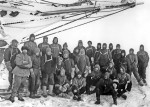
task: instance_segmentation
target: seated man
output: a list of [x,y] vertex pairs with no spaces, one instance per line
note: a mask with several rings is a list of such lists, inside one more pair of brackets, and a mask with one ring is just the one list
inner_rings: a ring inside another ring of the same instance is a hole
[[86,92],[87,94],[91,94],[95,92],[95,88],[92,92],[90,89],[91,86],[96,86],[96,84],[99,80],[101,77],[100,67],[97,63],[94,68],[94,72],[93,70],[92,73],[87,76],[86,79],[86,84],[87,82],[86,87]]
[[118,86],[117,90],[118,88],[117,92],[118,92],[117,96],[120,97],[124,98],[126,100],[127,97],[124,93],[128,91],[131,91],[132,85],[131,78],[129,74],[125,72],[125,69],[122,65],[120,68],[120,72],[117,77],[117,81],[114,80],[114,82],[118,82]]
[[110,80],[110,76],[109,78],[110,74],[111,73],[105,72],[104,77],[100,79],[96,86],[96,96],[97,102],[96,100],[95,104],[100,104],[100,95],[112,95],[113,100],[115,105],[117,105],[117,93],[114,88],[113,86],[113,82],[111,78]]
[[74,95],[73,99],[76,100],[81,101],[81,94],[83,94],[86,90],[86,80],[83,76],[82,78],[82,74],[80,71],[76,74],[78,75],[73,79],[72,90],[72,91]]
[[63,97],[69,97],[67,94],[69,93],[70,85],[68,80],[65,74],[65,69],[62,67],[60,71],[60,74],[58,75],[56,83],[54,87],[54,92],[55,94],[60,96]]

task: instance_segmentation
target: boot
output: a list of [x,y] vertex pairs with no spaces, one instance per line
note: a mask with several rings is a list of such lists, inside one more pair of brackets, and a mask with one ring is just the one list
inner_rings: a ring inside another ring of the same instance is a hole
[[100,100],[98,100],[94,103],[96,104],[100,104]]
[[141,86],[144,86],[144,84],[142,80],[141,80],[137,83]]
[[12,103],[15,102],[14,97],[10,96],[8,100],[10,100]]
[[36,93],[38,92],[34,92],[34,97],[36,98],[40,98],[41,96]]
[[78,101],[83,101],[81,98],[81,96],[78,96],[77,102]]
[[75,94],[73,97],[73,100],[77,100],[78,98]]
[[124,94],[120,96],[122,97],[122,98],[126,100],[127,98],[128,97]]
[[147,86],[147,83],[145,79],[143,79],[144,84]]
[[100,97],[98,98],[97,96],[97,102],[96,100],[95,104],[100,104]]
[[114,98],[113,97],[114,105],[117,105],[117,100],[118,99]]
[[35,96],[33,92],[31,92],[29,97],[33,99],[35,98]]
[[26,101],[22,98],[18,98],[18,100],[24,102],[22,101]]
[[46,99],[47,95],[47,87],[46,86],[42,86],[43,93],[43,97],[45,97]]
[[48,93],[50,96],[54,96],[53,89],[53,85],[49,85],[49,89]]

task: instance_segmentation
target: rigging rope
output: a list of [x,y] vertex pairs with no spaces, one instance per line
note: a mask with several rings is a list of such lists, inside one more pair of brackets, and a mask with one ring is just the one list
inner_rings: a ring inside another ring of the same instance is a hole
[[99,11],[101,9],[97,8],[96,7],[95,11],[89,14],[79,18],[67,23],[61,25],[52,29],[46,31],[38,34],[34,36],[36,37],[48,32],[56,29],[67,25],[74,22],[84,18],[93,14]]
[[[110,13],[112,14],[105,15],[99,18],[97,18],[93,20],[80,24],[69,28],[67,28],[63,30],[58,31],[47,35],[36,38],[37,39],[38,39],[48,36],[52,35],[65,31],[72,29],[77,27],[82,26],[95,21],[102,19],[107,17],[121,12],[131,8],[136,5],[134,4],[131,5],[126,8],[120,10],[116,12]],[[21,42],[20,44],[24,43],[25,42]],[[49,31],[49,30],[48,29],[48,31]]]

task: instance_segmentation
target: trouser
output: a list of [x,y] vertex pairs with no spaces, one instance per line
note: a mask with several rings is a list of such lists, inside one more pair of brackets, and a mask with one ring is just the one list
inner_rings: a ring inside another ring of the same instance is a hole
[[39,69],[33,69],[33,74],[32,72],[29,78],[29,89],[30,93],[32,93],[36,94],[38,89],[40,85],[40,73]]
[[72,86],[72,91],[74,95],[79,96],[85,92],[86,91],[86,87],[81,87],[83,88],[79,89],[75,86]]
[[45,73],[42,78],[43,78],[42,81],[42,86],[45,86],[54,85],[55,81],[55,74],[53,73],[49,74]]
[[96,87],[96,97],[97,101],[100,101],[100,95],[112,95],[113,100],[116,101],[117,99],[117,93],[113,88],[111,89],[110,87],[109,91],[105,92],[105,89],[104,88],[100,86],[101,87]]
[[9,89],[12,89],[13,79],[13,75],[12,71],[9,71],[8,79],[9,81]]
[[117,90],[118,94],[118,98],[119,97],[125,93],[127,91],[131,91],[132,86],[132,82],[131,82],[127,84],[119,84],[118,87],[118,92]]
[[139,63],[138,70],[139,75],[144,81],[146,78],[146,68],[143,63]]
[[71,73],[67,73],[67,71],[65,74],[68,80],[71,81],[72,77],[71,79]]
[[15,75],[14,78],[14,82],[12,91],[11,96],[13,99],[15,97],[18,92],[18,98],[22,98],[21,93],[20,95],[20,90],[22,85],[25,86],[26,84],[27,77],[23,77]]
[[141,80],[141,79],[138,72],[138,68],[134,66],[133,65],[130,72],[133,72],[134,76],[139,83]]
[[86,79],[86,92],[89,93],[90,91],[90,87],[92,86],[96,86],[96,85],[100,78],[92,78],[92,76],[87,76]]

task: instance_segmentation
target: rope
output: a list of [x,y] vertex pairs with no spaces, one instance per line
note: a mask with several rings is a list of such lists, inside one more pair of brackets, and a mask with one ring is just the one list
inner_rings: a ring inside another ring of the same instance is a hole
[[56,29],[67,25],[74,22],[84,18],[95,13],[99,11],[99,9],[95,9],[95,11],[89,14],[79,18],[67,23],[61,25],[52,29],[46,31],[38,34],[34,36],[36,37],[48,32],[49,32]]
[[[77,25],[66,29],[55,32],[41,37],[35,38],[38,39],[48,36],[59,33],[65,31],[72,29],[77,27],[82,26],[95,21],[99,20],[112,15],[116,14],[131,8],[131,7],[135,5],[136,4],[132,4],[132,5],[126,8],[120,10],[116,12],[110,13],[112,14],[105,15],[101,17],[88,22]],[[21,42],[21,44],[23,43],[25,42]],[[47,30],[47,32],[48,32],[48,31]]]

